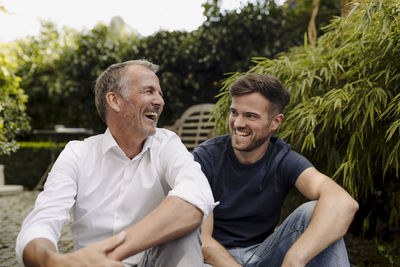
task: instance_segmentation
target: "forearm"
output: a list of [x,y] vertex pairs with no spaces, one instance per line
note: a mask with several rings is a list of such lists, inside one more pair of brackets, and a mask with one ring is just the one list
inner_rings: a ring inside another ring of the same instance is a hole
[[200,210],[191,204],[177,197],[172,196],[164,199],[159,206],[144,218],[142,220],[126,229],[127,235],[125,242],[110,253],[108,254],[108,258],[120,260],[136,254],[144,250],[170,240],[172,240],[189,233],[193,231],[200,226],[202,220],[203,214]]
[[34,267],[39,266],[48,266],[52,256],[56,255],[56,248],[54,244],[50,240],[43,238],[39,238],[33,240],[27,244],[24,250],[23,255],[23,259],[25,266],[30,266]]
[[202,234],[202,251],[204,259],[204,262],[213,266],[214,267],[230,267],[241,266],[227,250],[216,240],[210,236],[206,237],[205,238]]
[[354,215],[358,208],[358,203],[343,190],[343,192],[332,192],[332,194],[326,194],[320,197],[316,205],[309,225],[304,232],[292,246],[287,253],[284,261],[284,265],[290,262],[295,262],[299,263],[299,266],[303,266],[327,247],[344,236],[354,217]]

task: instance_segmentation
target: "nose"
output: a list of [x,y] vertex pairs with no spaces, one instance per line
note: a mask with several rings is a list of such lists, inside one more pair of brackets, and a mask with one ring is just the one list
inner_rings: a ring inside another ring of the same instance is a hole
[[243,117],[244,116],[239,115],[233,118],[233,126],[237,128],[245,127],[245,121]]
[[154,98],[153,100],[153,104],[161,107],[161,108],[163,107],[165,103],[163,98],[161,94],[160,93],[156,93]]

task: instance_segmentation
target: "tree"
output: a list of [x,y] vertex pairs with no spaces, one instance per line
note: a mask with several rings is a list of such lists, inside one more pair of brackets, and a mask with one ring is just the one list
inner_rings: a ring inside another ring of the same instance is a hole
[[[218,1],[210,0],[204,11],[207,20],[196,30],[191,32],[177,31],[161,31],[151,36],[142,38],[130,30],[121,19],[115,18],[110,25],[99,24],[92,29],[79,32],[65,27],[60,31],[53,22],[43,21],[40,35],[18,40],[16,44],[16,60],[18,64],[17,75],[23,77],[21,85],[29,96],[27,113],[32,119],[32,128],[52,129],[56,124],[63,124],[68,127],[77,127],[92,128],[97,132],[103,131],[105,126],[98,117],[93,100],[94,81],[100,73],[112,63],[133,59],[145,58],[160,65],[159,77],[164,93],[166,105],[158,126],[172,123],[190,106],[197,103],[214,102],[221,81],[227,73],[238,70],[243,71],[249,68],[252,57],[261,55],[272,58],[279,53],[301,43],[308,24],[310,1],[306,0],[298,7],[277,6],[273,1],[260,1],[248,3],[237,10],[219,10]],[[316,19],[318,25],[325,25],[331,16],[340,13],[339,0],[321,2],[320,12]]]
[[18,68],[17,73],[23,77],[21,85],[29,96],[28,114],[32,119],[32,128],[53,128],[56,124],[63,124],[68,127],[94,128],[97,132],[104,130],[105,126],[98,117],[94,103],[93,89],[95,80],[100,73],[113,63],[126,60],[126,53],[135,47],[133,43],[137,40],[137,35],[129,30],[120,19],[115,18],[109,27],[100,23],[89,31],[85,30],[81,32],[63,27],[63,31],[59,31],[54,23],[47,21],[42,21],[41,35],[18,40],[14,43]]
[[29,130],[29,122],[25,112],[26,107],[25,104],[28,98],[20,87],[21,78],[15,75],[14,71],[16,66],[14,62],[10,61],[7,52],[8,52],[7,45],[3,44],[1,46],[0,61],[0,136],[0,155],[4,154],[8,154],[15,151],[18,147],[15,139],[18,134],[21,134]]
[[[364,0],[345,17],[336,17],[326,29],[326,33],[320,37],[315,47],[309,47],[306,39],[304,46],[293,48],[290,52],[282,54],[277,59],[253,58],[255,65],[248,72],[267,73],[278,77],[289,90],[292,96],[286,112],[286,118],[278,133],[283,138],[293,145],[294,149],[303,152],[320,169],[331,176],[362,203],[356,222],[362,222],[364,230],[374,233],[377,226],[388,231],[400,223],[400,184],[399,177],[400,155],[400,63],[397,59],[400,52],[400,5],[398,1]],[[225,79],[214,113],[218,123],[219,132],[227,132],[227,119],[229,112],[230,99],[227,93],[229,86],[243,73],[238,72]]]
[[[261,55],[272,58],[279,53],[287,50],[292,46],[301,44],[307,27],[308,20],[304,14],[308,16],[310,3],[305,3],[299,7],[289,8],[277,5],[272,1],[253,1],[235,10],[221,10],[217,0],[209,0],[203,4],[206,21],[196,30],[188,33],[184,32],[170,32],[162,31],[141,40],[138,44],[138,52],[132,51],[132,58],[139,57],[145,57],[161,65],[159,74],[167,104],[160,122],[161,126],[165,122],[170,124],[189,106],[197,103],[214,102],[221,81],[227,73],[238,70],[243,71],[249,68],[252,57]],[[321,5],[322,17],[316,17],[320,25],[326,25],[328,20],[335,14],[340,14],[340,0],[326,1]]]
[[309,24],[308,25],[308,38],[311,46],[314,47],[316,43],[317,39],[317,32],[315,23],[315,19],[318,13],[319,5],[319,0],[313,0],[312,13]]
[[[10,61],[10,57],[9,55],[10,51],[8,45],[0,44],[1,51],[0,56],[0,155],[5,154],[9,154],[17,150],[18,144],[14,141],[17,135],[29,130],[30,128],[28,119],[25,113],[27,98],[20,86],[20,82],[21,78],[15,75],[14,71],[16,66],[15,62]],[[4,5],[3,6],[0,0],[0,11],[8,14],[8,12]]]

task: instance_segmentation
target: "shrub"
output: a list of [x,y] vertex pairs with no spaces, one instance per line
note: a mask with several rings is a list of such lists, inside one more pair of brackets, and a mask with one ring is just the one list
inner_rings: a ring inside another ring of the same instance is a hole
[[17,135],[29,130],[29,123],[25,111],[26,107],[27,97],[24,92],[20,87],[21,78],[15,75],[14,71],[16,66],[15,62],[11,61],[7,52],[9,52],[6,45],[0,45],[1,50],[0,57],[0,155],[4,154],[8,154],[16,150],[18,147],[15,141]]
[[[297,47],[273,60],[265,58],[254,58],[255,66],[248,72],[267,73],[278,77],[289,90],[292,96],[286,112],[286,118],[278,133],[284,139],[304,154],[321,170],[331,176],[358,200],[361,204],[356,223],[362,224],[364,230],[370,230],[373,235],[376,229],[394,230],[400,222],[400,183],[399,179],[400,147],[400,63],[398,59],[400,52],[400,1],[378,1],[364,0],[346,17],[337,17],[326,28],[326,33],[320,37],[315,49],[307,46]],[[227,89],[242,73],[235,73],[224,81],[214,113],[220,132],[228,132],[227,118],[229,113],[230,99]],[[382,230],[381,234],[390,238],[390,234]]]
[[19,143],[20,147],[18,151],[9,155],[0,155],[0,164],[4,164],[5,184],[18,184],[32,190],[37,184],[51,162],[52,160],[52,152],[55,159],[66,144],[61,143],[39,142],[22,142],[24,143]]

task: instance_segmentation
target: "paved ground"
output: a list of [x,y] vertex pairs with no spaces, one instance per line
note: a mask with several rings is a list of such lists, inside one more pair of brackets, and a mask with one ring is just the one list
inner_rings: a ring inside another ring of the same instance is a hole
[[[0,196],[0,266],[19,266],[15,258],[15,241],[23,220],[33,208],[38,192],[34,191],[25,191],[23,192],[5,196]],[[66,252],[72,250],[73,245],[72,242],[72,236],[69,225],[66,225],[63,229],[60,240],[58,245],[61,252]]]
[[[38,193],[37,191],[26,191],[12,195],[4,196],[0,195],[0,266],[19,266],[15,258],[15,240],[20,229],[22,222],[29,212],[33,209],[34,203]],[[374,242],[371,240],[366,240],[359,237],[354,237],[348,234],[345,238],[351,262],[355,263],[356,266],[385,266],[371,259],[371,251],[374,252]],[[69,225],[66,225],[63,229],[58,246],[60,252],[66,252],[71,251],[73,247],[72,240],[72,236]]]

